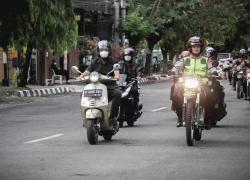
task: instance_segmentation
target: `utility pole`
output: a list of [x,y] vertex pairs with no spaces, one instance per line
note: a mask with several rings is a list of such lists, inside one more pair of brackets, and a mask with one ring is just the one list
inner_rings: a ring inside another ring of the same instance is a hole
[[[126,0],[120,0],[121,9],[121,13],[122,25],[124,24],[126,17]],[[123,32],[122,37],[122,41],[123,43],[125,39],[125,35]]]
[[7,69],[8,65],[8,59],[7,55],[5,51],[3,51],[3,57],[4,71],[4,79],[2,81],[2,85],[5,86],[9,86],[8,73],[8,67]]
[[122,19],[122,23],[126,22],[125,21],[126,15],[126,0],[120,0],[121,12]]
[[115,46],[119,46],[119,42],[120,40],[119,35],[118,28],[120,24],[120,4],[119,0],[114,0],[114,32],[113,30],[114,34],[113,33],[114,44]]

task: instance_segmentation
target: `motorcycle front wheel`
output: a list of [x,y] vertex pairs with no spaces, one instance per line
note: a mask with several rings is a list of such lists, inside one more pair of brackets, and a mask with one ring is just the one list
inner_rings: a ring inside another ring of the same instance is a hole
[[89,143],[93,145],[97,143],[98,139],[98,132],[95,126],[95,124],[94,120],[88,120],[87,123],[87,138]]
[[190,102],[189,101],[186,105],[185,121],[186,123],[185,122],[186,130],[186,137],[187,145],[189,146],[193,146],[194,136],[193,138],[194,132],[194,128],[192,127],[193,113],[193,104]]
[[[194,127],[194,129],[193,134],[194,132],[193,136],[196,141],[200,141],[202,137],[202,130],[200,126],[196,127]],[[204,120],[205,114],[204,108],[201,106],[199,106],[199,118]]]

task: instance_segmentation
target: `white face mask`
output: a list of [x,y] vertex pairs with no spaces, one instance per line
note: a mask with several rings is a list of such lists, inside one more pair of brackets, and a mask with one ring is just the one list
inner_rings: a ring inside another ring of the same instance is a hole
[[132,59],[131,56],[124,56],[124,60],[126,61],[130,61]]
[[100,55],[102,58],[107,58],[109,54],[109,52],[107,51],[102,51],[101,50]]

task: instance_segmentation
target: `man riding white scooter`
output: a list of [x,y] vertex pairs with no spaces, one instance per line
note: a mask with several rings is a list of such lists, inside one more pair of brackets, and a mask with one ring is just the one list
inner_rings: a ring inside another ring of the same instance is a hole
[[[80,75],[77,79],[80,80],[85,76],[89,76],[91,72],[95,71],[101,74],[106,75],[111,71],[113,70],[114,61],[111,59],[111,53],[112,51],[110,43],[106,40],[103,40],[98,42],[97,51],[99,55],[98,59],[95,60],[85,71],[85,72]],[[116,126],[117,122],[115,117],[117,116],[119,109],[121,101],[121,93],[118,86],[113,84],[107,85],[108,93],[108,97],[109,101],[113,100],[109,118],[111,123],[114,126]],[[118,70],[114,70],[113,75],[114,79],[120,80],[119,79],[120,74],[119,72],[119,68]]]

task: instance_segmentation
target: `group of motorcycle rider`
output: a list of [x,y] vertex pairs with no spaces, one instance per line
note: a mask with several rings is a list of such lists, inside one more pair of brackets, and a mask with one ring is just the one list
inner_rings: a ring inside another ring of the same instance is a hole
[[[204,124],[204,128],[208,130],[213,126],[215,126],[214,119],[218,121],[227,115],[226,109],[226,105],[224,101],[225,94],[223,88],[218,80],[219,76],[217,70],[218,63],[216,50],[212,47],[205,47],[203,39],[197,36],[193,36],[188,41],[187,49],[180,54],[179,59],[175,64],[171,72],[171,76],[175,80],[171,88],[170,98],[172,101],[172,110],[175,111],[178,117],[177,127],[183,126],[182,108],[183,102],[183,95],[184,89],[179,82],[179,78],[183,76],[196,75],[202,79],[202,83],[201,87],[202,91],[201,96],[201,105],[205,108]],[[80,80],[85,76],[89,75],[91,72],[95,71],[102,74],[107,74],[112,70],[115,63],[111,57],[112,51],[110,43],[106,40],[102,40],[98,42],[97,46],[98,58],[76,79]],[[120,74],[127,74],[127,81],[130,81],[138,76],[136,69],[139,65],[134,60],[135,53],[133,48],[127,46],[122,49],[122,59],[119,63],[121,69],[113,71],[112,76],[119,81]],[[121,101],[121,96],[122,94],[119,88],[119,84],[107,84],[109,101],[113,101],[109,120],[113,124],[117,124],[115,118],[117,115]],[[133,92],[134,99],[139,105],[139,92],[137,86]],[[245,63],[245,57],[241,56],[238,60],[233,63],[240,64]],[[208,80],[213,81],[212,85],[208,85]],[[240,51],[241,55],[244,52]]]
[[225,70],[226,73],[227,71],[229,83],[233,86],[233,90],[237,91],[237,97],[238,99],[243,98],[246,100],[250,100],[250,54],[250,46],[247,50],[243,49],[239,49],[241,50],[237,53],[235,51],[233,54],[233,60],[232,58],[229,62],[229,65]]
[[[201,104],[205,110],[204,124],[204,128],[208,130],[215,125],[214,121],[218,121],[224,117],[227,114],[224,99],[225,96],[223,88],[217,79],[218,75],[216,68],[218,65],[217,58],[217,54],[214,48],[210,47],[204,47],[204,42],[201,38],[197,36],[192,36],[188,41],[187,50],[182,52],[180,55],[180,60],[175,63],[174,67],[171,72],[171,73],[174,78],[174,83],[171,88],[171,93],[170,98],[172,101],[172,110],[175,111],[178,117],[177,127],[181,127],[183,124],[183,119],[182,115],[183,111],[182,107],[183,103],[183,97],[184,87],[178,83],[178,79],[182,76],[187,76],[194,75],[199,76],[202,80],[202,84]],[[212,81],[212,85],[208,86],[208,82],[209,78]],[[205,55],[202,54],[205,49]]]

